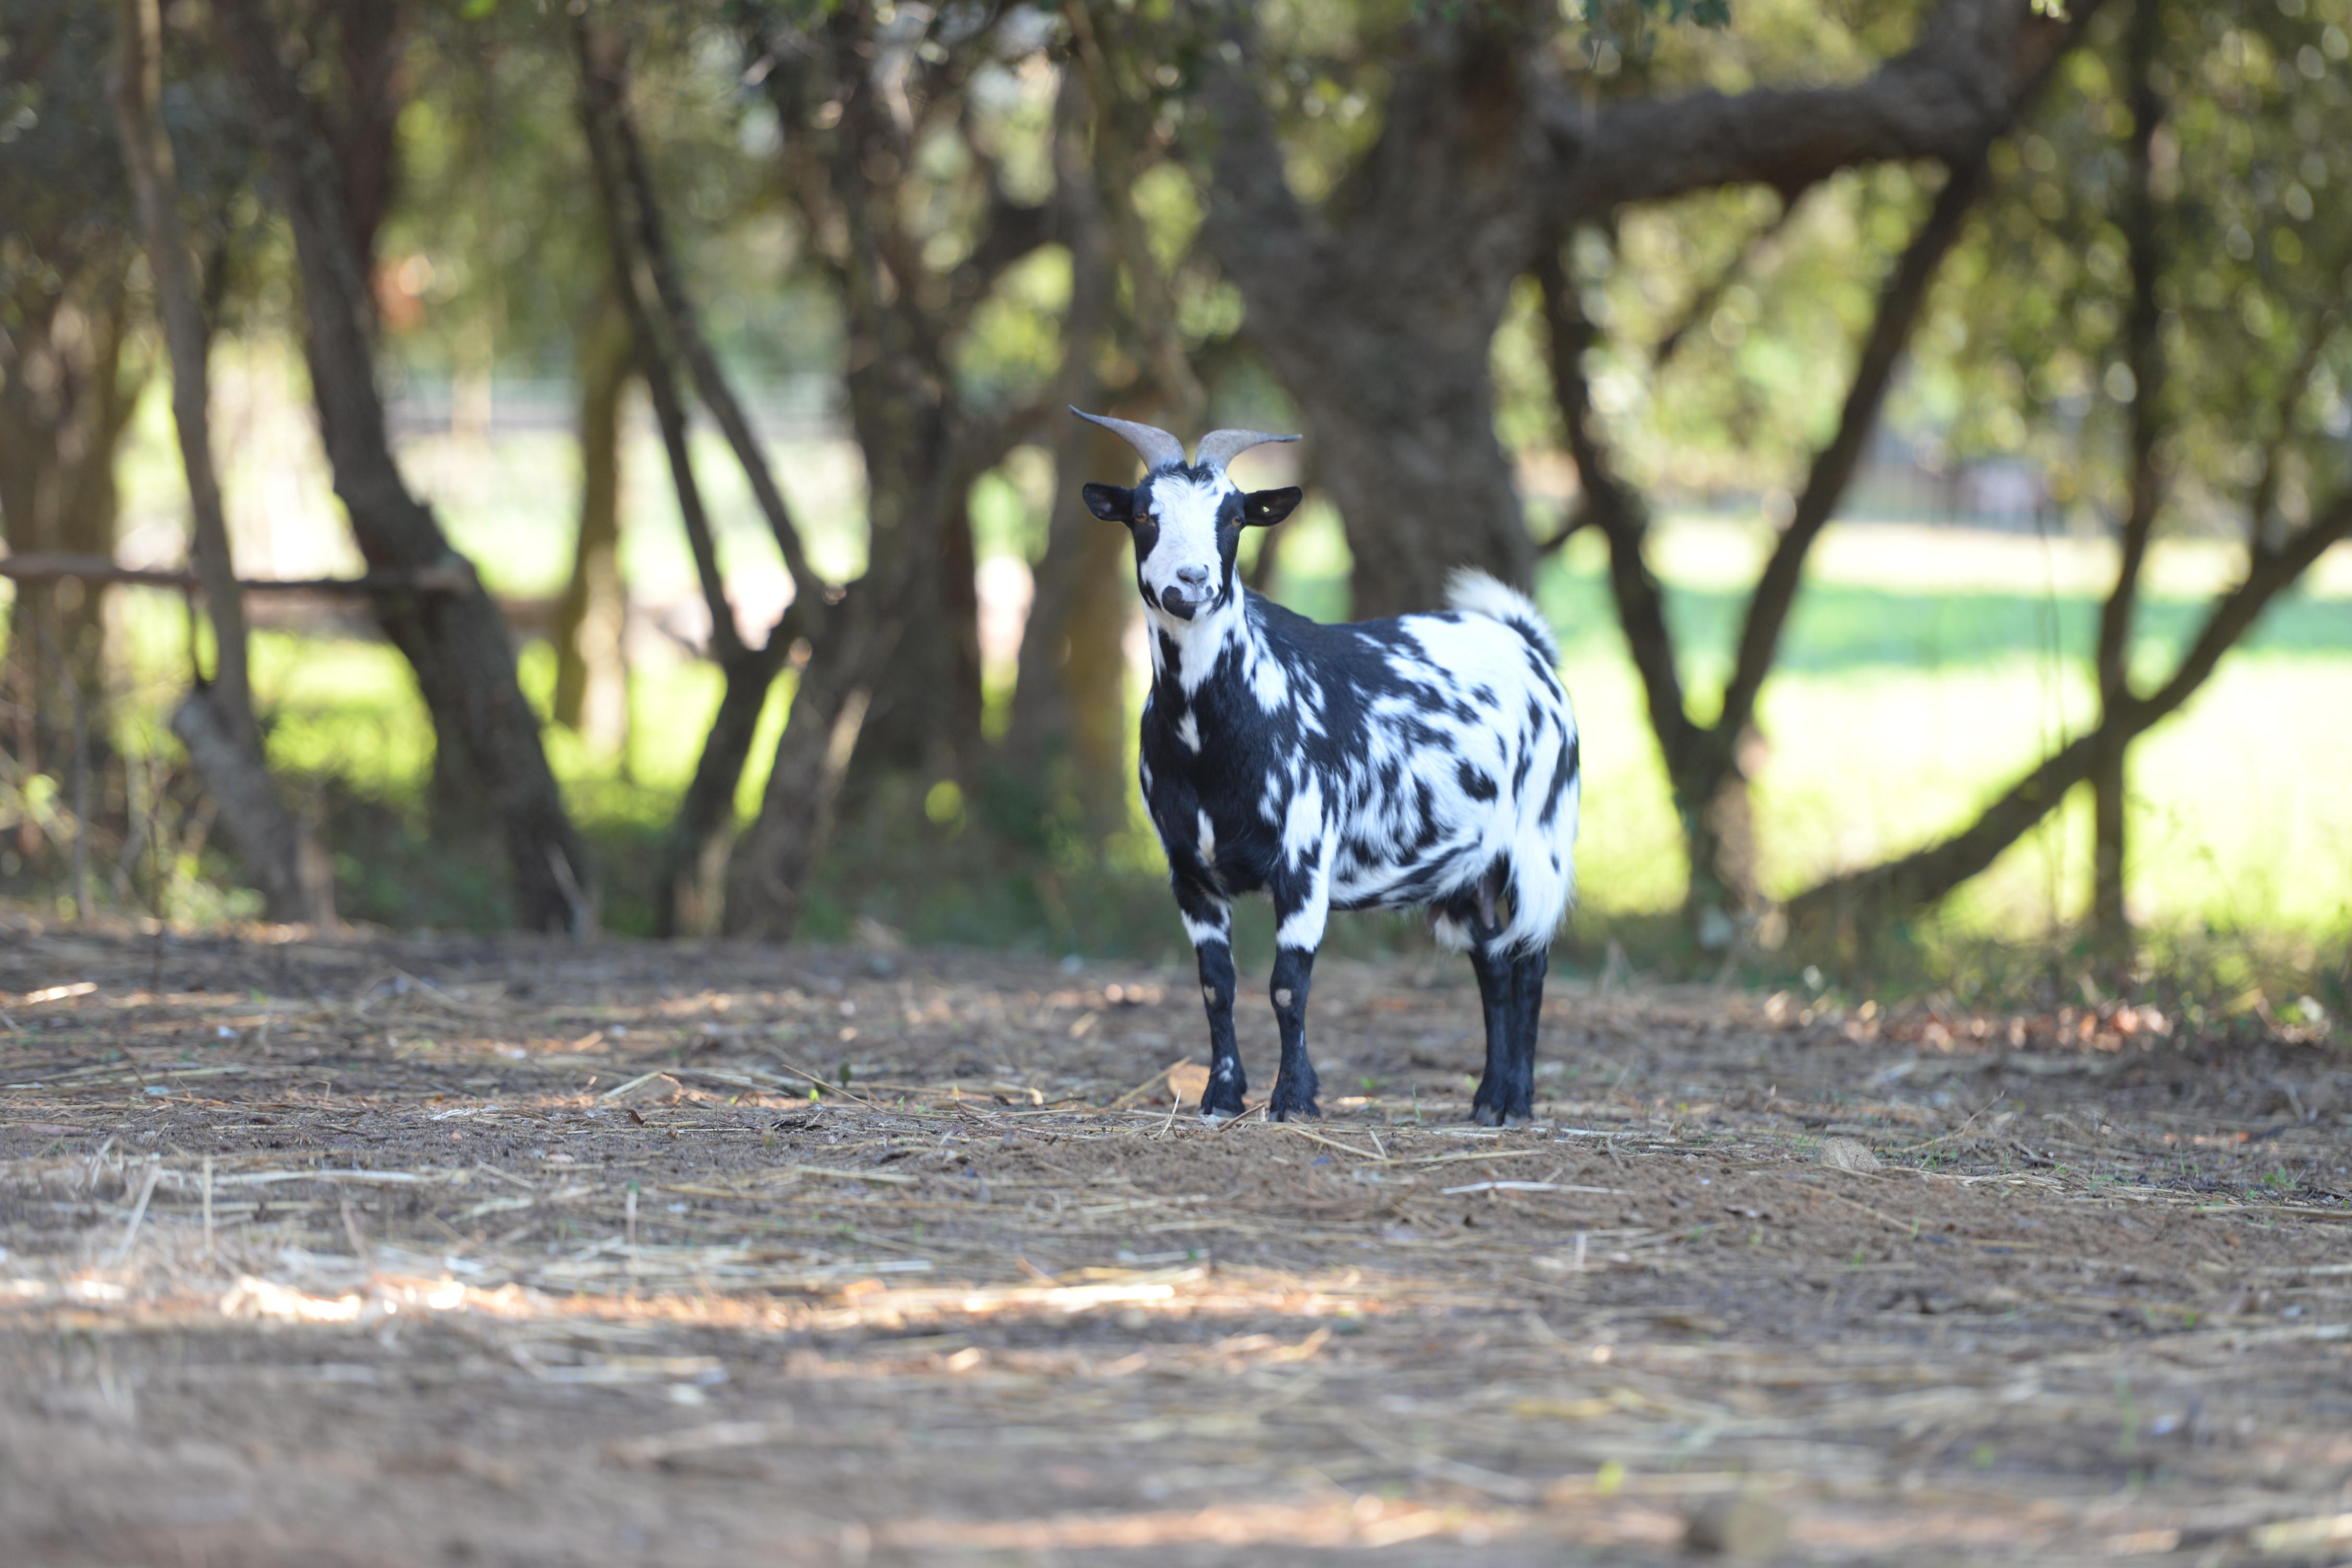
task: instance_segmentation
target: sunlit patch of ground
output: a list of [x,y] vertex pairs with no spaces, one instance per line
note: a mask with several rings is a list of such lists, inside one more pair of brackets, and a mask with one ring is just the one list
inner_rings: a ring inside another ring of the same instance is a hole
[[[1314,1014],[1328,1120],[1204,1126],[1170,1102],[1166,1074],[1202,1033],[1188,973],[1006,962],[977,955],[599,945],[106,940],[44,935],[0,950],[0,1532],[24,1563],[1265,1563],[1371,1551],[1412,1563],[1661,1562],[1702,1545],[1797,1562],[2336,1562],[2352,1552],[2352,1065],[2317,1027],[2200,1045],[2177,1018],[2118,1005],[2028,1018],[1840,1013],[1735,994],[1554,988],[1537,1127],[1498,1134],[1463,1125],[1477,1057],[1475,994],[1450,965],[1326,966]],[[1244,1049],[1264,1092],[1272,1027],[1252,1017]]]

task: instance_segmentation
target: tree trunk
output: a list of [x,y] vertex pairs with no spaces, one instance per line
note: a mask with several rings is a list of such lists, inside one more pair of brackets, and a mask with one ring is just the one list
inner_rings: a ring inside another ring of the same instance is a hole
[[736,796],[766,701],[782,661],[774,651],[744,649],[720,663],[724,683],[720,702],[708,730],[695,772],[667,833],[655,911],[655,933],[661,937],[717,934],[723,927],[727,863],[733,838]]
[[210,448],[207,367],[209,335],[177,206],[178,187],[171,143],[161,119],[161,15],[156,0],[121,0],[118,15],[121,54],[112,87],[118,122],[169,351],[175,423],[194,521],[192,552],[215,632],[215,670],[208,688],[200,683],[175,710],[171,721],[226,821],[271,920],[332,926],[335,917],[331,862],[304,824],[287,808],[268,773],[247,676],[246,616]]
[[874,682],[898,638],[897,613],[878,601],[835,622],[835,634],[845,640],[837,649],[816,649],[803,668],[757,816],[728,859],[724,923],[728,934],[780,942],[792,939],[802,915],[806,883],[829,834],[835,805],[870,703]]
[[1495,433],[1490,353],[1514,285],[1549,225],[1535,191],[1549,153],[1524,119],[1537,88],[1517,25],[1498,14],[1472,23],[1430,18],[1414,23],[1412,66],[1392,86],[1379,142],[1322,210],[1307,215],[1283,184],[1281,156],[1255,84],[1241,72],[1213,68],[1202,125],[1213,127],[1213,166],[1203,237],[1246,300],[1249,334],[1306,414],[1321,473],[1342,518],[1353,557],[1353,613],[1370,617],[1439,607],[1451,570],[1472,565],[1526,588],[1536,566],[1509,460]]
[[626,752],[629,721],[625,588],[618,560],[622,419],[634,349],[627,314],[609,292],[600,299],[594,320],[581,340],[578,368],[581,394],[579,440],[583,474],[579,527],[571,577],[555,610],[553,638],[558,662],[552,712],[556,721],[581,733],[600,750]]
[[331,927],[335,924],[332,865],[319,839],[287,807],[252,743],[226,711],[218,689],[199,687],[187,691],[171,715],[169,727],[188,752],[208,798],[215,804],[252,880],[262,894],[269,920]]
[[[1097,840],[1123,822],[1127,795],[1124,760],[1128,735],[1124,639],[1130,616],[1128,531],[1091,515],[1079,494],[1084,482],[1129,473],[1132,451],[1102,427],[1069,418],[1049,424],[1055,484],[1045,549],[1035,565],[1009,721],[986,779],[983,805],[996,832],[1042,849],[1066,802],[1076,807],[1078,826]],[[1057,102],[1054,149],[1056,231],[1071,254],[1074,289],[1061,331],[1065,359],[1050,406],[1105,407],[1108,397],[1097,360],[1111,318],[1121,265],[1163,399],[1185,409],[1170,423],[1189,423],[1201,401],[1173,325],[1173,310],[1151,310],[1167,293],[1127,194],[1136,165],[1118,120],[1118,101],[1101,80],[1109,68],[1082,8],[1071,9],[1085,71],[1066,76]]]
[[1532,584],[1535,558],[1508,458],[1495,433],[1490,352],[1507,290],[1471,289],[1472,297],[1433,301],[1399,294],[1386,279],[1381,288],[1344,295],[1311,321],[1268,331],[1253,314],[1253,331],[1285,384],[1297,397],[1318,447],[1318,467],[1341,515],[1354,563],[1350,583],[1354,616],[1371,617],[1442,608],[1447,575],[1457,567],[1475,566],[1522,589]]
[[[2137,0],[2126,36],[2133,118],[2125,225],[2132,289],[2125,326],[2126,360],[2135,384],[2128,419],[2126,510],[2120,531],[2120,555],[2116,583],[2103,608],[2095,663],[2103,715],[2131,702],[2129,657],[2140,577],[2164,494],[2157,457],[2164,433],[2164,362],[2158,289],[2162,266],[2152,147],[2166,110],[2155,79],[2163,37],[2161,0]],[[2104,725],[2093,769],[2094,824],[2092,923],[2095,942],[2111,965],[2128,967],[2133,940],[2126,899],[2127,765],[2129,737],[2116,727]]]
[[[216,7],[268,152],[274,180],[291,222],[301,285],[308,362],[337,495],[344,503],[363,556],[373,568],[463,565],[431,511],[409,492],[392,455],[373,363],[372,299],[362,258],[356,253],[331,152],[318,133],[302,94],[278,58],[277,36],[259,0],[221,0]],[[441,748],[461,750],[504,837],[511,873],[515,919],[527,929],[587,933],[596,923],[591,874],[540,742],[538,720],[518,684],[510,633],[496,604],[477,582],[469,593],[383,595],[374,605],[380,626],[414,668]]]
[[[796,637],[805,633],[820,643],[840,613],[808,564],[800,536],[747,416],[709,346],[676,263],[628,103],[625,58],[618,38],[581,20],[573,24],[573,44],[581,72],[583,125],[594,174],[618,301],[652,405],[711,626],[708,652],[722,671],[724,688],[693,776],[666,836],[656,896],[655,925],[657,935],[706,934],[720,929],[735,798],[766,698]],[[713,533],[692,460],[679,373],[681,362],[732,449],[773,532],[795,592],[793,605],[761,647],[744,642],[720,572]]]
[[[759,816],[730,859],[726,923],[729,931],[782,941],[792,933],[852,756],[863,770],[961,773],[978,745],[980,703],[972,562],[966,499],[971,485],[1009,448],[1021,415],[992,420],[958,403],[951,347],[1003,269],[1045,241],[1044,213],[1012,203],[989,171],[978,237],[964,259],[941,274],[905,223],[911,205],[904,177],[921,154],[908,94],[893,98],[877,60],[877,8],[842,5],[814,26],[774,7],[743,6],[746,48],[786,131],[780,165],[845,306],[848,404],[868,479],[868,570],[844,604],[817,621]],[[907,68],[922,76],[927,115],[958,88],[930,70],[955,58],[919,51]]]
[[1831,440],[1814,455],[1803,491],[1751,595],[1719,715],[1702,726],[1689,718],[1659,584],[1644,561],[1647,511],[1615,470],[1593,413],[1581,360],[1596,335],[1554,250],[1538,258],[1536,272],[1546,300],[1553,381],[1569,443],[1583,477],[1587,513],[1610,543],[1612,588],[1621,623],[1647,695],[1649,716],[1665,763],[1689,862],[1684,916],[1703,948],[1727,948],[1761,909],[1746,752],[1755,738],[1755,709],[1800,590],[1805,561],[1851,482],[1908,338],[1940,268],[1987,182],[1984,149],[1954,167],[1920,226],[1885,279]]
[[1118,826],[1125,816],[1127,724],[1124,638],[1131,609],[1128,589],[1131,544],[1125,530],[1092,516],[1078,493],[1089,477],[1125,475],[1133,466],[1133,452],[1113,434],[1076,421],[1055,442],[1056,486],[1045,552],[1036,567],[1034,590],[1023,637],[1012,712],[992,784],[992,815],[1002,831],[1040,837],[1062,799],[1076,802],[1083,826],[1095,834]]
[[[114,460],[135,399],[122,368],[126,323],[122,273],[118,268],[47,303],[47,311],[1,335],[0,386],[0,521],[12,553],[58,552],[112,556],[117,505]],[[0,692],[16,710],[18,757],[28,768],[64,779],[73,768],[102,769],[110,752],[99,715],[106,701],[107,643],[103,590],[97,585],[68,580],[19,585],[10,616],[5,663],[0,669]]]
[[[895,773],[927,778],[962,778],[980,747],[981,700],[974,552],[964,493],[940,468],[953,460],[943,408],[918,406],[893,409],[887,433],[860,441],[868,462],[873,554],[917,549],[906,541],[918,533],[935,541],[907,563],[908,613],[895,653],[877,680],[857,747],[855,767],[863,781]],[[938,510],[936,521],[908,526],[919,512]]]
[[[908,363],[878,360],[850,376],[852,405],[870,474],[868,571],[819,623],[781,738],[757,817],[729,858],[724,926],[729,934],[781,942],[791,939],[802,914],[806,882],[826,842],[852,761],[867,762],[864,734],[879,690],[890,684],[906,705],[926,700],[904,684],[908,628],[921,620],[939,618],[950,523],[968,527],[959,499],[973,479],[954,442],[946,410],[908,375]],[[936,737],[917,731],[901,708],[902,736],[918,758],[929,754]]]

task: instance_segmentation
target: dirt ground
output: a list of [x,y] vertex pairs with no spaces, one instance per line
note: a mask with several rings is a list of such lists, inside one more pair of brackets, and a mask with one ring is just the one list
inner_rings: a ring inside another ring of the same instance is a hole
[[[2352,1550],[2352,1061],[2325,1037],[2255,1028],[2220,1047],[2149,1009],[2084,1008],[2024,1021],[1930,1009],[1815,1013],[1796,997],[1571,983],[1552,988],[1536,1127],[1496,1133],[1466,1124],[1478,1016],[1467,966],[1440,959],[1319,971],[1311,1020],[1328,1119],[1306,1127],[1173,1115],[1165,1068],[1205,1048],[1191,973],[950,953],[534,942],[151,939],[0,928],[0,1560],[28,1564],[1302,1563],[1370,1550],[1394,1563],[1656,1563],[1707,1552],[1755,1561],[2343,1563]],[[1272,1078],[1272,1022],[1250,1007],[1244,1047],[1260,1096]]]

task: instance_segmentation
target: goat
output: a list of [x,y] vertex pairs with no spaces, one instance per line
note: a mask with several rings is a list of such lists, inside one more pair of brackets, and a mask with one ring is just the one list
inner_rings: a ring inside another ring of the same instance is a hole
[[1469,953],[1483,1001],[1487,1056],[1473,1113],[1486,1126],[1531,1121],[1535,1045],[1549,945],[1574,898],[1573,847],[1580,798],[1579,736],[1549,629],[1531,602],[1480,571],[1456,572],[1445,612],[1339,625],[1320,625],[1246,591],[1234,574],[1241,530],[1280,522],[1302,500],[1296,487],[1243,493],[1224,473],[1234,455],[1262,443],[1299,438],[1231,428],[1204,436],[1192,460],[1165,430],[1070,410],[1119,435],[1139,452],[1148,472],[1133,489],[1089,482],[1081,492],[1095,517],[1126,523],[1134,540],[1138,586],[1150,616],[1152,680],[1141,720],[1140,781],[1197,962],[1213,1048],[1203,1116],[1224,1119],[1244,1111],[1246,1081],[1234,1034],[1231,901],[1239,893],[1267,892],[1278,921],[1271,993],[1282,1049],[1266,1113],[1276,1120],[1318,1116],[1318,1080],[1304,1039],[1310,977],[1330,910],[1424,907],[1441,943]]

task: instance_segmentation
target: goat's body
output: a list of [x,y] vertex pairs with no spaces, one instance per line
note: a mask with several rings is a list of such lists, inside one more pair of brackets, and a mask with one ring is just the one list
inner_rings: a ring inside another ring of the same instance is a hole
[[1489,1085],[1479,1091],[1482,1120],[1521,1120],[1529,1114],[1535,1019],[1546,948],[1574,898],[1573,848],[1580,795],[1578,734],[1548,627],[1528,601],[1480,574],[1460,575],[1449,612],[1321,626],[1235,587],[1211,613],[1178,626],[1155,616],[1153,687],[1142,719],[1141,771],[1145,798],[1168,855],[1180,906],[1200,957],[1216,1058],[1207,1110],[1238,1112],[1243,1079],[1231,1036],[1230,899],[1258,890],[1272,896],[1279,923],[1274,993],[1285,1058],[1272,1108],[1276,1114],[1312,1113],[1316,1089],[1302,1041],[1307,979],[1330,909],[1427,907],[1441,941],[1471,951],[1488,1007]]

